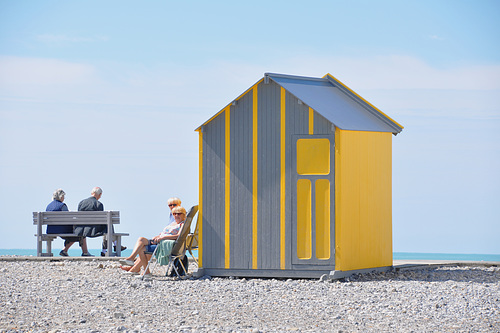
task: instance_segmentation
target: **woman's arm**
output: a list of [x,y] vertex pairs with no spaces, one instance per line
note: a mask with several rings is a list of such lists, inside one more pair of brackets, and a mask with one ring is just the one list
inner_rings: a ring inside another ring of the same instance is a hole
[[158,243],[163,240],[168,239],[176,240],[179,236],[180,230],[175,235],[171,235],[167,234],[160,235],[153,237],[153,241],[155,241],[155,243]]
[[172,240],[176,240],[178,237],[180,233],[180,229],[177,233],[177,234],[172,235],[166,234],[155,236],[158,238],[158,242],[162,240],[166,240],[168,239]]
[[167,234],[163,233],[152,238],[153,242],[156,244],[160,242],[162,240],[168,240],[166,239],[172,240],[176,240],[178,237],[182,228],[182,225],[177,231],[177,233],[175,234]]

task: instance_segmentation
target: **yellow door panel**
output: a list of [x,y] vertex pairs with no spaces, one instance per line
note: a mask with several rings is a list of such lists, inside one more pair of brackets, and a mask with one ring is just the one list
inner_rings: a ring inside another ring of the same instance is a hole
[[312,238],[311,221],[312,217],[311,210],[311,181],[307,179],[299,179],[297,182],[297,256],[301,259],[310,259],[312,255]]
[[330,172],[330,141],[325,138],[320,138],[318,139],[299,139],[297,142],[297,173],[300,175],[328,175]]
[[330,200],[330,181],[327,179],[318,179],[315,183],[315,188],[316,224],[316,257],[322,260],[326,260],[330,258],[330,213],[331,209]]

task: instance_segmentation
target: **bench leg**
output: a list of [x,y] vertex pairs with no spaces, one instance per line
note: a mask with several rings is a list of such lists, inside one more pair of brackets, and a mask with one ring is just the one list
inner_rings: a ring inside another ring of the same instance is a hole
[[107,250],[105,255],[106,257],[110,257],[113,256],[113,252],[112,250],[113,244],[113,240],[112,233],[110,234],[109,230],[107,234],[106,233],[107,246]]
[[43,244],[42,237],[43,236],[39,235],[37,237],[37,256],[39,257],[43,256]]
[[115,235],[116,245],[116,255],[117,257],[121,257],[121,235]]
[[111,212],[109,210],[107,213],[106,211],[107,217],[107,250],[106,255],[107,257],[111,257],[113,254],[112,250],[114,237],[113,238],[114,230],[112,222]]
[[51,255],[49,256],[52,256],[52,239],[49,240],[48,239],[46,243],[47,253]]
[[[39,237],[39,250],[37,245],[37,256],[47,257],[51,257],[53,256],[52,251],[52,241],[58,236],[54,237],[44,235]],[[46,252],[43,252],[43,241],[47,242],[46,243]]]
[[[113,234],[111,237],[109,233],[108,233],[106,237],[107,241],[107,248],[106,255],[107,257],[114,256],[115,256],[115,254],[112,250],[114,245],[115,246],[116,246],[116,256],[121,256],[121,235],[119,235]],[[115,243],[116,240],[116,244]]]

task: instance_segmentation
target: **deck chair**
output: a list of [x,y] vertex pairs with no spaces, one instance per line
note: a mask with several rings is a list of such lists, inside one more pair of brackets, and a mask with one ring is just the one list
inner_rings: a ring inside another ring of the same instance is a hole
[[[174,264],[175,259],[182,259],[186,252],[187,248],[186,243],[187,235],[189,234],[192,220],[198,210],[198,206],[197,205],[190,208],[190,209],[187,213],[186,219],[184,223],[179,232],[179,235],[173,246],[172,250],[169,256],[169,263],[167,267],[167,273],[173,269],[174,269],[177,276],[180,277],[178,270]],[[149,260],[145,270],[141,273],[141,279],[144,280],[144,277],[150,266],[153,262],[153,266],[151,269],[151,275],[157,263],[156,256],[158,246],[157,246],[151,256],[150,260]],[[187,271],[181,260],[180,262],[185,274],[187,274]]]
[[195,228],[193,232],[188,234],[186,242],[187,250],[197,265],[198,265],[198,259],[194,256],[192,251],[198,249],[198,221],[197,219]]

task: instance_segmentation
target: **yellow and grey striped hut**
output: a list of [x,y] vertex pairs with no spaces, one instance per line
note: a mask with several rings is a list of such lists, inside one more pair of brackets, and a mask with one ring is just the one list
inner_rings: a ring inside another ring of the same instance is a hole
[[264,77],[199,127],[199,228],[200,234],[199,263],[205,273],[214,276],[311,277],[392,266],[392,137],[404,128],[329,74],[318,78],[266,73]]

